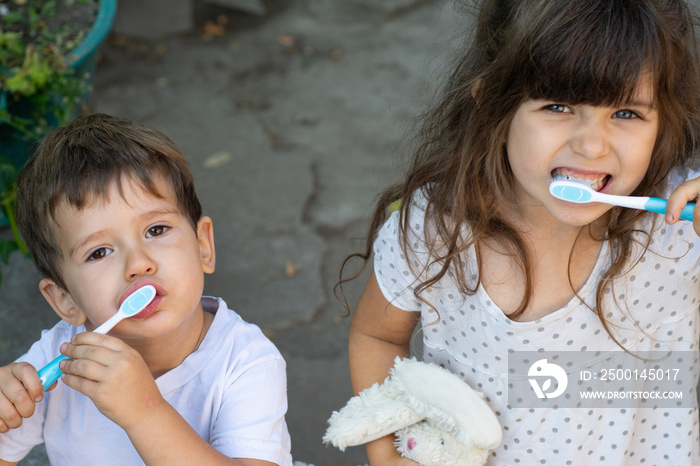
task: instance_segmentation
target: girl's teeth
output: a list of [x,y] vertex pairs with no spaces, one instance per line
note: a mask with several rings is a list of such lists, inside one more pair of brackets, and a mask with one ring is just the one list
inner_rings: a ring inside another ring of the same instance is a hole
[[607,179],[607,176],[593,180],[584,179],[580,179],[563,172],[555,171],[553,174],[553,180],[568,180],[578,182],[589,186],[593,190],[597,191],[603,188]]

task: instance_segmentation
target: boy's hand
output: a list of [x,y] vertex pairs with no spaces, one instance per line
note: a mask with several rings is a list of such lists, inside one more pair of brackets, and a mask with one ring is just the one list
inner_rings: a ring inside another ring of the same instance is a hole
[[61,352],[74,360],[66,360],[61,363],[61,368],[64,373],[62,379],[67,385],[89,397],[100,411],[107,417],[126,430],[129,426],[133,426],[150,413],[150,409],[160,404],[163,400],[159,390],[148,367],[138,352],[119,339],[108,335],[103,335],[91,332],[86,332],[74,336],[72,340],[61,347]]
[[22,423],[22,419],[33,415],[36,403],[42,401],[44,393],[37,371],[33,366],[25,362],[19,362],[0,367],[0,434],[19,427]]
[[[700,178],[696,178],[685,182],[680,185],[673,191],[669,197],[667,207],[666,222],[670,224],[676,223],[680,216],[681,211],[688,202],[695,202],[700,194]],[[693,218],[693,227],[697,235],[700,235],[700,207],[696,207]]]

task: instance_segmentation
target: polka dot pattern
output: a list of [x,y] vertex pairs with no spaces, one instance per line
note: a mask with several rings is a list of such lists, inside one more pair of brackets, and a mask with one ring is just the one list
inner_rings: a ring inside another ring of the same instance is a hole
[[[557,311],[533,322],[510,321],[481,287],[474,296],[463,296],[453,280],[447,276],[422,295],[438,312],[414,297],[413,289],[430,271],[425,268],[430,262],[424,247],[423,212],[420,207],[412,209],[409,242],[413,249],[406,258],[400,245],[397,213],[393,214],[382,228],[375,243],[375,272],[383,295],[399,309],[422,312],[424,359],[438,364],[457,374],[485,395],[485,399],[496,413],[503,428],[504,439],[500,447],[492,453],[489,465],[576,465],[588,463],[623,464],[700,464],[700,441],[697,400],[691,408],[651,409],[645,407],[615,408],[515,408],[508,400],[508,355],[516,351],[617,351],[621,350],[605,331],[596,314],[576,299]],[[700,248],[690,222],[680,222],[673,226],[665,225],[654,230],[651,247],[625,277],[615,282],[611,292],[605,295],[605,308],[618,340],[633,351],[696,351],[699,337],[700,275]],[[579,293],[589,306],[594,306],[596,281],[609,265],[609,249],[606,244],[587,284]],[[476,266],[472,251],[469,258],[471,267]],[[698,370],[690,367],[697,381]],[[425,203],[418,199],[417,206]]]

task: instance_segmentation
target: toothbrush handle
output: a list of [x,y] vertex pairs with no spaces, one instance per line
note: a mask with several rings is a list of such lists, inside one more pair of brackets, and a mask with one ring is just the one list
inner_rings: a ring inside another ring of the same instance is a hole
[[691,221],[693,220],[694,211],[695,207],[695,203],[687,203],[685,207],[682,209],[680,217],[681,219]]
[[119,311],[98,327],[92,332],[102,334],[107,334],[114,326],[126,317],[120,309]]
[[60,355],[45,366],[38,372],[42,385],[45,391],[58,380],[62,372],[59,366],[60,362],[65,359],[71,359],[66,356]]
[[[644,209],[650,211],[662,214],[666,213],[667,200],[663,199],[655,198],[649,198],[645,205]],[[681,219],[691,221],[693,220],[693,215],[695,207],[695,203],[687,203],[683,209],[680,216]]]

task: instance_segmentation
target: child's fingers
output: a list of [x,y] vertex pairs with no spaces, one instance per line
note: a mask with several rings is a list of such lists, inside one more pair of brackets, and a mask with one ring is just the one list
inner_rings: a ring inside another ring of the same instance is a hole
[[66,356],[73,359],[85,359],[95,361],[100,363],[106,365],[118,357],[118,353],[128,346],[118,339],[110,336],[98,334],[91,332],[86,332],[74,336],[69,343],[64,343],[61,347],[61,353]]
[[[30,365],[26,363],[15,363],[8,367],[11,377],[3,377],[0,381],[0,418],[2,422],[0,429],[13,429],[19,427],[22,423],[22,418],[31,417],[34,413],[36,402],[41,400],[43,396],[43,389],[40,383],[38,388],[35,387],[38,377],[35,369]],[[27,388],[31,387],[31,391]]]
[[66,344],[67,349],[61,352],[73,359],[61,360],[60,367],[63,373],[97,381],[102,379],[106,371],[106,367],[99,358],[100,354],[107,350],[97,347],[74,346]]
[[92,345],[78,344],[72,342],[62,344],[60,350],[63,355],[73,359],[88,359],[98,361],[103,359],[113,352],[113,351],[105,347]]
[[115,338],[90,332],[86,332],[73,337],[70,343],[64,343],[61,347],[61,353],[72,359],[61,361],[60,366],[63,373],[73,377],[67,377],[63,379],[65,383],[90,397],[90,393],[83,390],[84,381],[79,379],[96,382],[101,382],[105,381],[123,356],[124,347],[131,349],[121,341]]
[[28,393],[30,398],[36,402],[40,402],[43,398],[44,392],[37,370],[31,364],[24,362],[20,362],[18,363],[14,363],[10,365],[12,373],[16,379],[20,381]]
[[74,336],[71,340],[72,345],[85,345],[105,347],[115,351],[117,351],[125,346],[123,342],[117,338],[107,335],[100,334],[92,332],[84,332]]
[[[666,211],[666,219],[667,223],[672,224],[678,221],[682,210],[688,202],[694,202],[700,193],[700,178],[687,181],[678,186],[671,194],[669,197]],[[700,209],[697,209],[694,216],[694,227],[697,232],[700,225]]]
[[94,398],[99,386],[99,382],[77,375],[72,374],[68,372],[64,372],[61,377],[63,383],[86,396],[92,399]]
[[22,423],[23,416],[19,413],[15,405],[7,397],[0,396],[0,432],[6,432],[11,429],[19,427]]

